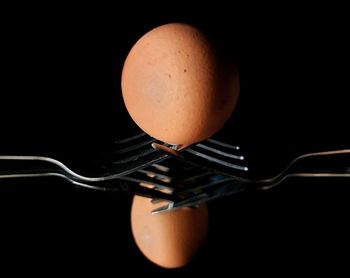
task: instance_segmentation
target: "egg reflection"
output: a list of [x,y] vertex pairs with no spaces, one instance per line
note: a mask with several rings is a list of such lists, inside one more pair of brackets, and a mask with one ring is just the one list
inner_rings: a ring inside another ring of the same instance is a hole
[[156,214],[152,214],[151,211],[164,205],[164,202],[153,204],[149,198],[134,196],[131,212],[131,222],[132,232],[136,243],[141,251],[149,260],[158,265],[165,268],[177,268],[186,265],[193,257],[200,248],[207,235],[208,229],[208,211],[206,203],[201,205],[197,208],[184,208],[168,212]]

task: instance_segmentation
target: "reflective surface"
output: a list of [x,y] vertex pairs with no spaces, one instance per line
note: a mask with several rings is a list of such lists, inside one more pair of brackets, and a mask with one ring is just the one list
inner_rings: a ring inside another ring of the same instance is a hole
[[[339,147],[350,147],[350,138],[346,126],[350,115],[345,86],[348,59],[341,15],[331,23],[324,18],[304,16],[271,18],[263,16],[253,25],[253,18],[235,19],[232,14],[220,16],[220,20],[211,19],[210,13],[181,14],[174,11],[170,14],[154,12],[139,16],[132,13],[125,21],[117,16],[98,18],[77,13],[64,12],[64,17],[57,15],[19,16],[5,28],[4,43],[6,50],[2,52],[3,81],[1,85],[1,124],[0,153],[5,154],[33,154],[53,156],[76,165],[83,165],[88,157],[87,152],[93,152],[111,140],[133,134],[137,129],[126,113],[121,99],[120,75],[124,59],[137,38],[154,26],[171,21],[184,21],[196,24],[211,35],[224,51],[229,51],[237,62],[241,73],[241,95],[237,109],[228,124],[216,135],[218,139],[239,145],[250,153],[250,167],[257,175],[278,171],[295,153]],[[324,265],[335,258],[339,267],[346,266],[341,262],[348,257],[337,250],[347,251],[349,247],[348,228],[350,186],[347,180],[291,180],[269,192],[238,195],[209,204],[210,226],[208,240],[199,254],[188,266],[177,272],[226,271],[236,275],[240,270],[249,271],[244,265],[263,265],[262,269],[269,272],[275,269],[270,262],[293,269]],[[145,270],[160,273],[167,272],[150,264],[137,249],[132,238],[129,219],[131,200],[130,196],[78,190],[60,180],[11,181],[0,184],[0,212],[2,223],[3,252],[6,261],[22,265],[30,259],[56,268],[67,269],[71,266],[88,270],[95,267],[117,273],[125,269],[131,271]],[[292,253],[298,254],[293,260],[284,259]],[[315,258],[319,261],[313,265],[309,258]],[[260,159],[267,156],[269,161]]]

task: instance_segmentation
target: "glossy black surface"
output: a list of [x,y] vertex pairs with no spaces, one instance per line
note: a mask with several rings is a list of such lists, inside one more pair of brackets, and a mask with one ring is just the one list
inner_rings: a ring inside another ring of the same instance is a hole
[[[3,27],[2,73],[0,109],[1,127],[0,154],[40,154],[53,156],[77,164],[89,158],[88,152],[94,152],[115,138],[125,137],[138,130],[131,121],[121,99],[120,78],[123,62],[130,48],[140,36],[153,27],[167,22],[180,21],[194,24],[206,31],[228,56],[236,60],[241,76],[241,95],[236,111],[223,130],[216,135],[219,139],[241,145],[248,154],[252,168],[258,175],[276,171],[290,158],[303,151],[350,147],[349,124],[349,112],[346,82],[349,62],[344,32],[345,20],[340,16],[333,20],[314,14],[291,16],[283,15],[238,18],[228,12],[214,20],[209,13],[148,12],[140,16],[127,9],[123,20],[120,11],[114,16],[72,12],[17,15]],[[286,269],[324,268],[335,258],[337,267],[345,267],[349,245],[347,221],[350,209],[350,180],[291,180],[269,192],[237,195],[210,203],[210,227],[208,239],[198,256],[178,273],[201,273],[209,270],[229,272],[235,275],[242,270],[249,273],[259,267],[263,273],[275,271],[278,264]],[[42,270],[43,265],[56,269],[73,269],[109,271],[117,275],[123,270],[136,271],[143,270],[149,273],[169,273],[148,262],[139,252],[132,239],[129,220],[131,200],[130,196],[80,190],[58,179],[24,181],[0,181],[1,252],[6,262],[19,265],[29,262],[30,268]]]

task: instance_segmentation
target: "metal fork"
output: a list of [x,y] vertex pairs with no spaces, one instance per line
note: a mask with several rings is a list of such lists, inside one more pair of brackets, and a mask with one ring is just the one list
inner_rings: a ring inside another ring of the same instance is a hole
[[[243,172],[248,172],[248,168],[244,163],[245,157],[239,153],[239,147],[223,143],[215,140],[210,139],[181,152],[167,149],[168,147],[152,143],[155,148],[162,152],[167,153],[178,160],[192,165],[207,171],[206,179],[201,181],[196,180],[197,186],[183,186],[183,189],[176,192],[179,201],[172,202],[153,211],[155,213],[167,211],[188,206],[195,206],[201,203],[247,190],[268,190],[278,185],[287,179],[292,177],[315,178],[350,178],[350,149],[346,149],[330,151],[307,153],[298,156],[289,162],[284,169],[274,176],[267,178],[253,179]],[[203,150],[207,151],[205,154]]]
[[[103,174],[95,177],[88,177],[77,173],[61,162],[52,158],[40,156],[0,156],[0,160],[9,164],[16,162],[6,171],[0,172],[0,178],[59,177],[68,181],[77,186],[96,190],[125,191],[152,198],[153,202],[161,199],[170,201],[167,205],[158,209],[154,213],[170,210],[187,206],[195,206],[200,203],[250,189],[268,189],[273,187],[290,177],[296,176],[311,177],[350,177],[349,168],[332,170],[330,164],[324,173],[315,168],[309,173],[293,170],[292,166],[303,160],[313,157],[328,157],[338,155],[350,155],[350,150],[340,150],[336,151],[305,154],[296,158],[279,174],[271,178],[256,180],[247,177],[248,167],[244,164],[245,158],[240,152],[239,147],[224,143],[216,140],[210,139],[194,145],[185,147],[174,146],[157,141],[143,133],[117,141],[113,144],[112,148],[103,154],[101,159],[96,162]],[[168,158],[176,158],[171,160],[170,165],[166,165]],[[171,170],[177,167],[177,171]]]
[[[124,191],[152,198],[155,200],[161,199],[177,203],[184,200],[185,192],[177,193],[179,184],[174,182],[174,177],[169,177],[169,170],[164,171],[167,167],[161,164],[162,161],[166,160],[179,153],[179,150],[185,149],[190,153],[195,153],[199,158],[206,159],[208,158],[218,164],[223,164],[227,167],[241,171],[246,171],[247,167],[242,166],[214,158],[202,152],[195,151],[195,148],[171,145],[157,141],[143,132],[125,139],[115,141],[114,144],[100,155],[101,158],[96,160],[94,166],[100,168],[100,174],[94,177],[83,175],[78,171],[74,171],[64,163],[54,158],[43,156],[26,156],[0,155],[0,161],[7,165],[0,165],[0,169],[5,168],[7,169],[0,171],[0,179],[21,178],[56,177],[61,178],[79,187],[87,188],[96,190],[113,191]],[[217,154],[223,154],[221,151],[213,146],[226,146],[238,150],[238,147],[233,147],[224,143],[210,139],[205,142],[200,143],[195,146]],[[191,187],[196,186],[200,176],[208,176],[209,171],[204,171],[206,172],[187,178],[193,181]],[[227,153],[226,158],[243,160],[243,156],[234,155]],[[177,171],[175,176],[184,176],[184,171]],[[152,170],[142,170],[148,167],[154,168]],[[159,151],[159,148],[163,148],[167,151]],[[180,167],[177,161],[175,169]],[[189,170],[186,174],[191,173]]]
[[[172,196],[164,193],[158,190],[154,190],[140,185],[144,181],[127,175],[136,171],[169,158],[169,155],[157,151],[150,145],[157,140],[143,133],[120,140],[116,141],[111,147],[99,154],[100,159],[95,160],[94,167],[99,167],[100,175],[93,177],[83,175],[72,169],[62,162],[54,158],[43,156],[26,156],[0,155],[0,169],[5,169],[0,172],[0,179],[23,178],[56,177],[61,178],[79,187],[97,190],[110,191],[124,191],[133,193],[148,197],[155,197],[167,200],[175,200]],[[169,188],[164,185],[163,188]]]

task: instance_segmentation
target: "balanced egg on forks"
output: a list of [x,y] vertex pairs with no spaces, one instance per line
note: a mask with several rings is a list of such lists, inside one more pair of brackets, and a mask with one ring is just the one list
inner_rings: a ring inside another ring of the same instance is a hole
[[[140,38],[131,49],[124,63],[121,80],[122,94],[128,112],[137,125],[149,135],[178,149],[194,144],[208,138],[222,128],[233,112],[239,96],[239,75],[235,65],[219,58],[220,54],[210,39],[200,30],[194,26],[182,23],[171,23],[154,28]],[[149,198],[135,196],[133,202],[131,213],[131,223],[133,235],[137,245],[145,256],[154,263],[165,268],[175,268],[185,266],[196,253],[205,239],[208,227],[208,212],[206,204],[202,204],[195,208],[183,208],[173,211],[156,214],[150,213],[160,204],[153,204]]]

